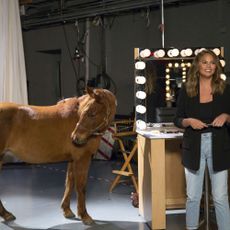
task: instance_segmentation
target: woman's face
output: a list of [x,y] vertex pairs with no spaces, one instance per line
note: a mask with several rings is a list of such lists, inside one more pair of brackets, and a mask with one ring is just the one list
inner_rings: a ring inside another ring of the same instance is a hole
[[208,54],[204,54],[201,58],[199,62],[198,66],[200,77],[211,78],[215,72],[216,68],[215,60],[214,59],[212,55]]

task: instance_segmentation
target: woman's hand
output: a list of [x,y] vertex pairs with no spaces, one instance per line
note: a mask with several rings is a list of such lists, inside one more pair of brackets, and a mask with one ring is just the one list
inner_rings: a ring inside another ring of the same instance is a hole
[[213,122],[212,121],[212,126],[215,127],[222,127],[225,123],[226,122],[228,121],[229,115],[225,113],[223,113],[221,114],[215,118]]
[[207,124],[203,122],[198,119],[192,118],[187,118],[183,120],[183,126],[186,127],[190,126],[194,129],[201,130],[199,129],[207,128],[208,126]]

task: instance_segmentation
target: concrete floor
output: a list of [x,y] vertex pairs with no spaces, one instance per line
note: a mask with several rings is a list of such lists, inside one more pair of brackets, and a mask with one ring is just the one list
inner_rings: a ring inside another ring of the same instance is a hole
[[[87,190],[87,208],[88,212],[95,221],[95,225],[87,226],[83,225],[78,219],[70,220],[63,217],[60,205],[64,189],[66,163],[56,164],[37,165],[15,164],[9,164],[4,166],[0,176],[0,193],[1,199],[6,208],[14,214],[17,218],[14,222],[6,223],[0,218],[0,230],[43,230],[47,229],[52,230],[120,230],[150,230],[150,223],[146,223],[144,219],[138,214],[138,209],[133,207],[131,203],[130,195],[134,190],[133,186],[125,184],[120,184],[114,189],[113,193],[109,193],[109,187],[114,177],[112,173],[112,169],[119,169],[121,164],[116,161],[103,161],[93,160],[90,169]],[[185,230],[185,218],[184,214],[174,214],[172,215],[167,215],[167,230]],[[73,196],[71,204],[72,210],[76,210],[75,196]]]

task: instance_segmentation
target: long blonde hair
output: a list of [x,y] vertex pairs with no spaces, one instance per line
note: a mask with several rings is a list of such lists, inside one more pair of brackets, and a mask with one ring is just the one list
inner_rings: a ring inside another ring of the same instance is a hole
[[211,50],[204,49],[204,50],[197,54],[197,55],[194,59],[192,64],[188,72],[187,82],[185,84],[186,89],[188,96],[193,97],[198,95],[199,83],[199,63],[202,57],[206,54],[210,54],[213,58],[216,65],[216,69],[214,73],[211,81],[212,93],[215,94],[215,93],[219,94],[223,94],[225,87],[226,84],[224,80],[221,79],[222,68],[220,63],[219,59],[213,51]]

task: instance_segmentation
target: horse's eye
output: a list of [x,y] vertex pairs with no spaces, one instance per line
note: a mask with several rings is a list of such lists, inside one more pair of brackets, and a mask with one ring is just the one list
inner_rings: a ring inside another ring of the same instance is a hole
[[93,113],[89,113],[88,116],[91,117],[95,117],[96,116],[96,112],[91,112]]

